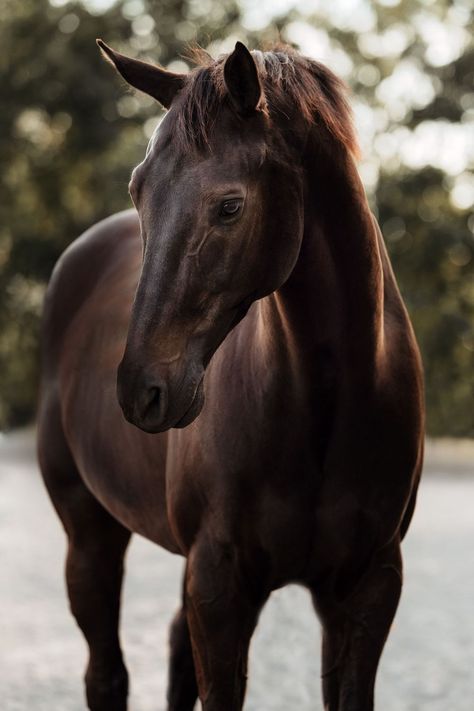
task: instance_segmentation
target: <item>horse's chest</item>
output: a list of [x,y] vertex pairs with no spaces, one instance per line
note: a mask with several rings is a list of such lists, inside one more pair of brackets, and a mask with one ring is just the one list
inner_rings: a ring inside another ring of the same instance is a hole
[[254,495],[254,506],[249,512],[249,517],[242,520],[241,531],[243,538],[257,540],[268,559],[275,576],[283,581],[302,578],[309,559],[313,554],[315,538],[317,537],[317,521],[318,501],[317,470],[311,475],[307,472],[296,472],[284,485],[280,482],[267,485]]

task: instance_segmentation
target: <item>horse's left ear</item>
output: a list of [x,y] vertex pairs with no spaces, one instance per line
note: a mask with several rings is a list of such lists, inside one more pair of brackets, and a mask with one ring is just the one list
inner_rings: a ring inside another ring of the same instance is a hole
[[172,73],[158,66],[128,57],[114,50],[100,39],[96,39],[97,44],[106,58],[110,61],[125,80],[133,87],[151,96],[160,102],[165,108],[169,108],[173,99],[183,86],[185,81],[185,75]]
[[224,65],[224,79],[232,104],[238,113],[244,116],[249,115],[257,109],[262,97],[262,90],[255,61],[246,46],[240,42],[237,42],[234,50],[227,58]]

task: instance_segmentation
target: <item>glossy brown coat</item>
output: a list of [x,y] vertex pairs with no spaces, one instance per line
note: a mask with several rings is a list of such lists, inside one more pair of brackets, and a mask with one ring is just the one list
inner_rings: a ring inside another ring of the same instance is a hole
[[43,381],[39,431],[39,455],[45,481],[69,539],[67,578],[72,610],[89,644],[90,658],[86,678],[88,705],[94,711],[125,711],[128,682],[117,633],[123,558],[131,531],[186,557],[182,607],[172,624],[169,711],[191,711],[199,694],[204,711],[239,711],[244,699],[248,646],[261,609],[272,590],[294,581],[310,588],[323,628],[323,697],[328,711],[370,711],[378,661],[398,602],[402,579],[400,543],[412,516],[422,461],[423,417],[421,364],[411,326],[396,284],[378,225],[370,210],[354,163],[355,141],[340,83],[326,68],[286,50],[251,54],[239,43],[233,53],[182,78],[123,57],[101,43],[101,47],[126,79],[170,108],[130,186],[137,210],[124,212],[97,225],[70,246],[56,267],[46,298],[43,337]]

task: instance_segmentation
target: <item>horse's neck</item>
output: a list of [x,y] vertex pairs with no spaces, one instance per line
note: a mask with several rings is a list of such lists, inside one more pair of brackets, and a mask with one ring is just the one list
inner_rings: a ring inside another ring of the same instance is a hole
[[280,321],[286,324],[286,338],[291,340],[290,347],[297,362],[301,363],[309,375],[328,357],[338,362],[338,368],[350,378],[364,379],[373,375],[383,348],[383,272],[374,220],[352,158],[343,152],[327,158],[309,154],[306,167],[305,214],[304,233],[300,255],[291,276],[283,287],[272,297],[278,309]]

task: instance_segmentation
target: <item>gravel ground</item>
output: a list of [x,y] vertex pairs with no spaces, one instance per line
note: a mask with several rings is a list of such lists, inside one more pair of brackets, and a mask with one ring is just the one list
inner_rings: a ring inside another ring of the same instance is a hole
[[[474,478],[468,471],[473,452],[471,445],[443,447],[437,444],[428,450],[428,472],[422,484],[416,515],[404,548],[406,579],[402,600],[380,668],[377,687],[377,708],[386,711],[472,711],[474,695]],[[32,432],[0,437],[0,706],[3,711],[79,711],[85,708],[81,678],[85,660],[85,645],[67,608],[62,572],[65,543],[64,535],[42,486],[32,452]],[[251,649],[249,689],[245,711],[321,711],[319,684],[319,629],[306,591],[294,585],[274,594],[263,612]],[[130,549],[124,599],[122,634],[132,681],[131,711],[164,711],[167,659],[167,626],[178,603],[182,560],[136,537]]]

